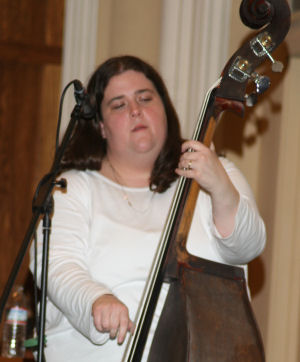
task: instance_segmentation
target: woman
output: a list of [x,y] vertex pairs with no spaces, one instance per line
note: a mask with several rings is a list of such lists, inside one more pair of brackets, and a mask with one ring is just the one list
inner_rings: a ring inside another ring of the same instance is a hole
[[[87,90],[96,111],[95,120],[79,122],[63,161],[64,175],[68,182],[67,193],[55,192],[55,207],[50,244],[48,284],[47,321],[47,346],[45,350],[47,361],[121,361],[125,345],[124,339],[134,330],[133,321],[154,254],[168,211],[178,176],[193,178],[201,187],[187,245],[190,252],[203,258],[223,263],[244,265],[261,253],[265,243],[265,229],[246,181],[232,163],[224,159],[219,159],[213,151],[199,142],[181,140],[178,119],[162,80],[151,66],[136,57],[124,56],[109,59],[96,70],[90,79]],[[168,288],[164,285],[154,318],[155,325],[162,307]],[[147,348],[142,360],[146,360]],[[185,152],[192,147],[194,152]]]

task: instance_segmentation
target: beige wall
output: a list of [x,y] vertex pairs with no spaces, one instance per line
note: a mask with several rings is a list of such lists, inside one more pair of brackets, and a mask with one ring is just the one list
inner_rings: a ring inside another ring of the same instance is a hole
[[272,249],[270,264],[270,297],[268,301],[267,352],[270,361],[288,361],[295,362],[300,360],[299,341],[300,335],[299,331],[300,291],[299,285],[300,277],[300,234],[299,230],[300,212],[300,195],[299,191],[300,169],[300,114],[299,110],[300,78],[300,59],[292,53],[294,49],[290,49],[289,65],[281,86],[282,90],[279,100],[282,106],[280,121],[278,125],[278,147],[277,172],[274,176],[276,183],[274,195],[274,220],[272,232]]
[[[266,347],[267,361],[274,362],[295,362],[300,360],[298,343],[299,337],[299,317],[298,313],[300,300],[299,291],[300,266],[299,259],[300,234],[297,227],[300,220],[300,193],[297,187],[300,177],[300,151],[296,145],[300,144],[299,111],[297,102],[300,92],[299,86],[300,74],[299,54],[292,54],[291,49],[299,47],[299,37],[294,37],[294,30],[289,36],[289,49],[285,41],[273,55],[285,64],[285,71],[281,74],[270,73],[271,62],[266,62],[264,71],[271,77],[272,86],[261,98],[256,106],[251,110],[247,110],[244,119],[234,119],[227,127],[221,126],[225,137],[229,135],[226,149],[228,157],[232,159],[244,173],[254,191],[259,208],[266,223],[268,235],[268,245],[262,256],[250,264],[250,283],[253,294],[253,305]],[[100,0],[97,57],[98,64],[108,57],[125,53],[139,56],[158,67],[159,57],[162,0]],[[238,17],[240,0],[232,0],[232,7],[229,54],[232,54],[252,31],[243,25]]]
[[128,54],[138,56],[156,66],[158,66],[159,52],[159,46],[161,23],[161,6],[162,0],[99,0],[99,38],[97,52],[97,62],[100,63],[107,58],[112,56]]
[[[299,123],[300,113],[298,105],[300,90],[299,29],[300,20],[299,14],[293,14],[293,25],[284,43],[272,54],[274,58],[283,62],[285,66],[284,73],[270,73],[271,62],[267,61],[263,69],[271,79],[271,87],[261,98],[253,110],[246,113],[243,125],[243,134],[241,148],[229,150],[228,155],[240,168],[244,172],[254,191],[261,212],[266,224],[268,236],[268,243],[266,249],[260,258],[250,264],[250,283],[254,271],[254,288],[253,305],[262,333],[265,344],[267,361],[274,362],[288,361],[295,362],[300,360],[299,345],[299,315],[300,299],[299,292],[300,270],[300,234],[298,229],[300,206],[299,180],[300,152],[299,145],[300,130]],[[233,13],[231,25],[230,53],[234,51],[249,32],[235,16],[241,1],[233,0]]]

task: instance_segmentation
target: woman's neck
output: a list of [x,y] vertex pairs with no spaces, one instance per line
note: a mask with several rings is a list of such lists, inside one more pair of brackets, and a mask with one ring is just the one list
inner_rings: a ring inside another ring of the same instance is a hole
[[148,168],[145,164],[141,164],[128,160],[127,162],[119,160],[108,155],[103,159],[100,172],[105,176],[115,182],[123,186],[132,187],[144,187],[149,186],[150,178],[152,170],[152,167],[148,166]]

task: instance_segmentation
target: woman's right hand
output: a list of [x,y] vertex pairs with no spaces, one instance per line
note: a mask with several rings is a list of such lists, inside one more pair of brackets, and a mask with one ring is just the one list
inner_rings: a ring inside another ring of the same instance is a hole
[[94,324],[97,330],[103,333],[107,332],[110,334],[110,338],[113,339],[117,336],[117,340],[118,344],[122,344],[124,342],[127,332],[133,333],[134,329],[134,325],[129,316],[128,308],[117,298],[111,294],[106,294],[96,299],[92,306],[92,315],[94,320]]

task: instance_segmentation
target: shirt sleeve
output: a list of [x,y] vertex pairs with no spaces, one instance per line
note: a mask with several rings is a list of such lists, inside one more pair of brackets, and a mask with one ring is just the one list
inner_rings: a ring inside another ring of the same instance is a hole
[[260,215],[255,202],[253,194],[248,183],[242,174],[234,165],[234,164],[226,159],[221,159],[224,167],[234,185],[238,191],[240,196],[239,204],[235,220],[235,226],[231,235],[225,238],[222,237],[214,224],[211,216],[210,224],[211,232],[215,241],[214,245],[217,251],[226,263],[235,264],[246,264],[259,255],[264,249],[266,241],[266,232],[264,223]]
[[[105,285],[100,284],[92,279],[89,274],[86,255],[89,249],[90,200],[90,194],[87,181],[83,173],[67,172],[64,176],[67,180],[67,190],[65,193],[58,190],[54,193],[54,214],[52,220],[52,225],[49,244],[49,256],[48,277],[47,294],[51,303],[55,305],[75,328],[94,343],[99,344],[103,343],[108,339],[107,335],[97,331],[94,325],[91,312],[93,302],[99,297],[104,294],[111,293],[111,290]],[[42,245],[43,241],[41,224],[38,229],[38,243],[37,252],[38,278],[37,283],[40,287],[41,279]],[[34,251],[32,245],[31,250],[31,260],[30,267],[32,271],[34,267]]]

